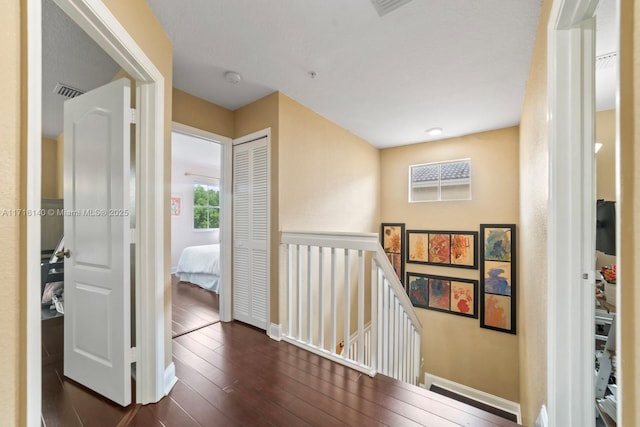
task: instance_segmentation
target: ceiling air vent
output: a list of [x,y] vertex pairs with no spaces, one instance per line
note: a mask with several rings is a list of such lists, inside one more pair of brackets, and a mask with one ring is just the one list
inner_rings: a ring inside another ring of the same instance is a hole
[[605,54],[597,56],[596,57],[595,69],[605,69],[614,66],[617,56],[617,52],[612,52]]
[[86,92],[70,86],[63,83],[58,82],[54,88],[53,93],[69,98],[74,98]]
[[381,17],[406,4],[412,0],[370,0],[376,9],[380,17]]

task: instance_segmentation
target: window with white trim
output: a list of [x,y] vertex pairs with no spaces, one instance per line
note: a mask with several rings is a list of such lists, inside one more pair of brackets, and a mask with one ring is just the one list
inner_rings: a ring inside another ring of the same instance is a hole
[[218,185],[194,182],[193,185],[193,226],[194,230],[211,230],[219,228],[220,209],[219,207],[220,193]]
[[471,200],[471,162],[469,158],[461,160],[433,163],[413,165],[409,167],[409,202],[447,201],[456,200]]

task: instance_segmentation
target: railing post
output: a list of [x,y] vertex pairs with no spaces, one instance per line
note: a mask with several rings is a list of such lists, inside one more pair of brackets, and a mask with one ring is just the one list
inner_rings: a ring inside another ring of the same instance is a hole
[[297,273],[296,277],[297,289],[297,293],[296,297],[297,303],[297,320],[296,318],[297,326],[297,339],[300,340],[302,339],[302,288],[301,279],[302,281],[302,254],[301,245],[297,245]]
[[360,249],[358,253],[359,260],[358,283],[358,348],[357,361],[360,363],[364,363],[364,352],[365,348],[364,335],[364,306],[365,300],[364,277],[365,267],[364,252]]
[[287,282],[287,334],[292,336],[292,317],[293,309],[292,305],[293,275],[293,253],[291,244],[287,244],[288,258],[287,274],[288,278]]

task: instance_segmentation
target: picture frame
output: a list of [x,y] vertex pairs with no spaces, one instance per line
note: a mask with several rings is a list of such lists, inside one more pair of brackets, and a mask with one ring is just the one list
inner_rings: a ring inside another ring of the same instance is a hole
[[476,280],[408,272],[406,279],[406,291],[412,304],[416,307],[458,315],[478,319],[478,281]]
[[405,238],[405,223],[382,223],[380,235],[381,245],[400,281],[402,282],[404,278]]
[[480,224],[480,231],[481,245],[480,262],[480,327],[512,334],[516,334],[516,239],[516,224]]
[[449,231],[427,230],[407,230],[407,263],[412,263],[470,269],[478,269],[478,231]]
[[180,216],[181,214],[181,200],[182,200],[181,196],[177,195],[172,195],[170,199],[170,208],[171,216]]

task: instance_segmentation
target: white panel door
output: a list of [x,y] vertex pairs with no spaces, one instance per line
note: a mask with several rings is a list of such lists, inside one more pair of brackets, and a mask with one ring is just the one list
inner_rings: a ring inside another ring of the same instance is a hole
[[268,254],[269,200],[269,168],[267,139],[263,138],[258,140],[234,146],[233,151],[233,239],[234,243],[233,260],[233,296],[234,318],[265,330],[268,325],[268,297],[269,277]]
[[128,215],[129,203],[129,155],[131,112],[130,103],[130,81],[122,79],[65,102],[64,109],[64,200],[65,213],[64,224],[66,258],[65,262],[64,375],[123,406],[131,404],[130,232]]

